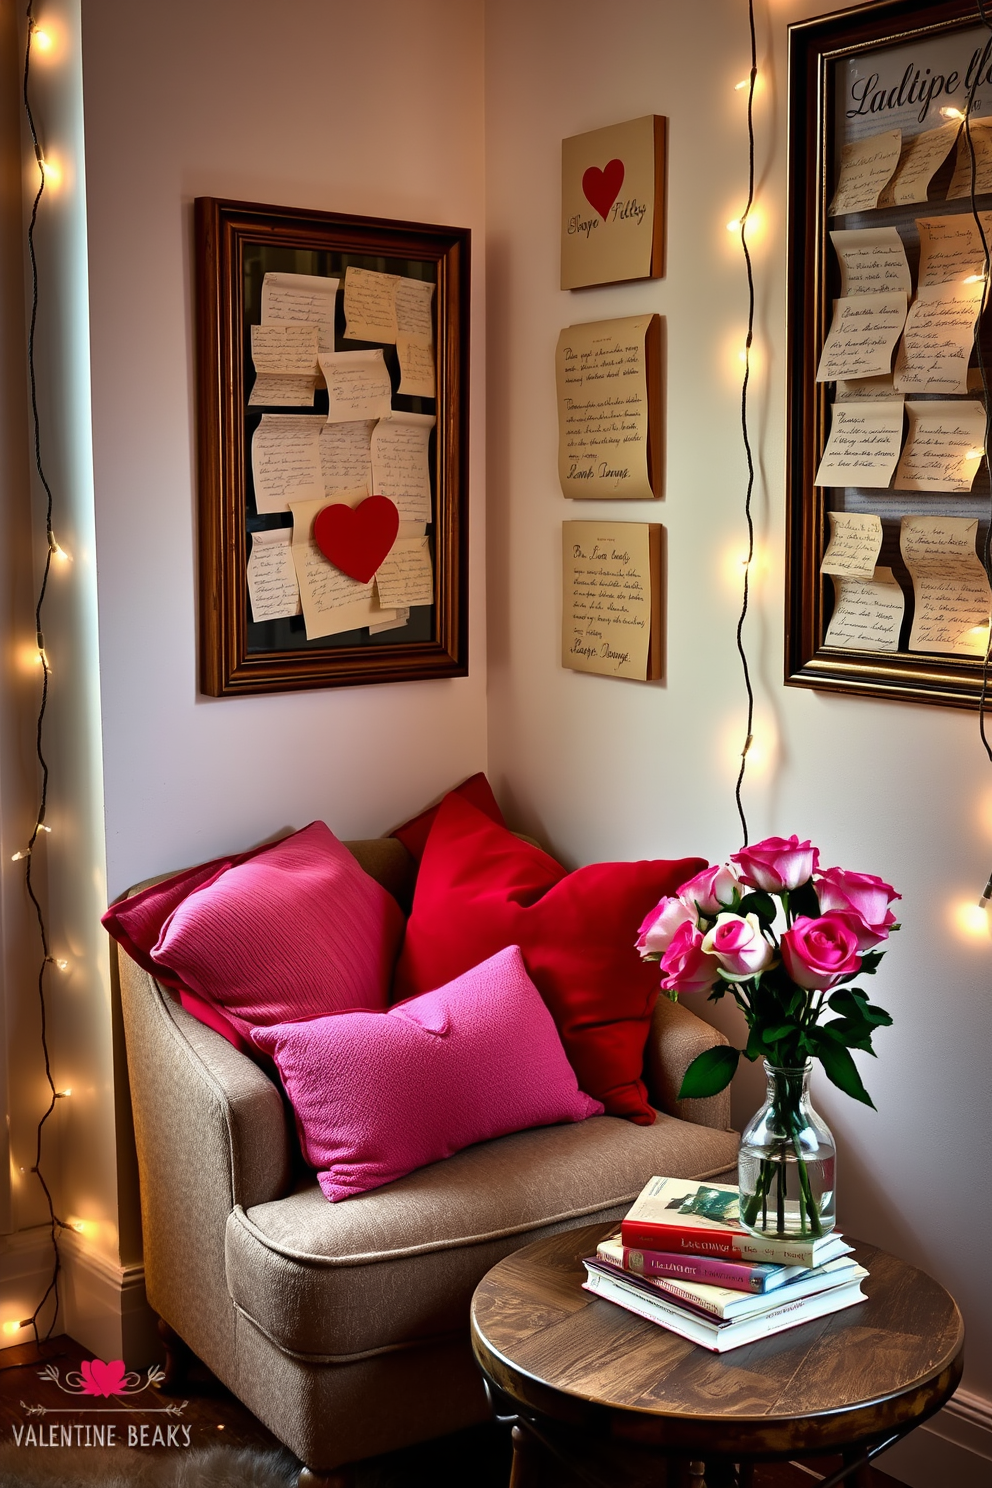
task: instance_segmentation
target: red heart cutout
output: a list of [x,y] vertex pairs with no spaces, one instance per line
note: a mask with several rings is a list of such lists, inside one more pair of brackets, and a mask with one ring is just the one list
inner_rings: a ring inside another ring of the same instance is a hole
[[397,506],[389,499],[379,494],[365,498],[355,509],[344,504],[334,504],[323,508],[315,518],[313,532],[315,542],[328,560],[341,571],[361,583],[369,582],[393,546],[398,532],[399,516]]
[[593,165],[585,171],[582,178],[582,189],[588,201],[605,221],[610,209],[616,200],[622,187],[625,175],[625,168],[621,159],[615,158],[608,162],[603,171]]

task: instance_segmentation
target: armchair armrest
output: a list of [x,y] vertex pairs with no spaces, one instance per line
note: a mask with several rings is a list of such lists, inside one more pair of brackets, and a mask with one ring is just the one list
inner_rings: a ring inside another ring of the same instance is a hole
[[688,1122],[721,1130],[730,1130],[730,1087],[717,1095],[702,1099],[677,1100],[678,1094],[685,1072],[693,1060],[707,1048],[728,1044],[729,1040],[720,1032],[699,1018],[681,1003],[673,1003],[663,992],[657,1000],[645,1052],[645,1075],[654,1103],[667,1113]]

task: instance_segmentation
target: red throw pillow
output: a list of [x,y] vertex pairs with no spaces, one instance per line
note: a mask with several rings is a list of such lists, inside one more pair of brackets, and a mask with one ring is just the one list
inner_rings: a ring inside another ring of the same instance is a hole
[[607,1112],[650,1125],[654,1118],[641,1077],[644,1049],[658,986],[657,967],[641,962],[634,947],[638,926],[654,905],[706,865],[702,859],[593,864],[570,873],[541,850],[523,842],[454,793],[440,805],[424,851],[393,992],[394,1002],[442,986],[507,946],[520,945],[528,971],[551,1012],[582,1090],[604,1103]]
[[[467,779],[449,793],[461,797],[499,825],[505,825],[504,819],[487,778],[482,771]],[[432,826],[440,808],[440,802],[411,819],[390,834],[403,844],[419,864]]]
[[276,843],[193,869],[110,906],[102,921],[134,959],[162,983],[177,990],[186,1009],[242,1049],[254,1053],[248,1034],[251,1027],[314,1017],[351,1008],[384,1008],[404,920],[397,904],[320,821]]

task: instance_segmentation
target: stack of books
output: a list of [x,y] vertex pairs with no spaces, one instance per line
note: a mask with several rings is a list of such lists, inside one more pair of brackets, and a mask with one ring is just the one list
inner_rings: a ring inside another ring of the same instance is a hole
[[596,1255],[585,1260],[586,1289],[713,1351],[724,1352],[867,1300],[859,1285],[869,1273],[852,1258],[852,1248],[836,1232],[820,1238],[756,1238],[738,1223],[738,1191],[736,1187],[657,1177],[650,1180],[616,1233],[600,1243]]

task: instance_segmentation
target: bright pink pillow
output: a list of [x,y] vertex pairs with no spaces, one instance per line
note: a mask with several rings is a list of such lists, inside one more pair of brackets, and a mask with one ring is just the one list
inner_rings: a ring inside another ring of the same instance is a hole
[[650,1125],[654,1117],[641,1076],[645,1046],[658,986],[657,966],[641,963],[634,947],[638,926],[654,905],[706,865],[702,859],[596,864],[569,873],[545,853],[523,842],[452,793],[441,804],[422,857],[411,914],[394,983],[394,999],[404,998],[444,984],[508,944],[520,945],[528,971],[551,1012],[581,1088],[604,1103],[607,1112]]
[[331,1202],[373,1189],[472,1144],[530,1127],[581,1120],[603,1112],[602,1105],[580,1091],[550,1016],[525,969],[519,948],[512,946],[443,987],[382,1012],[353,1012],[252,1030],[254,1043],[274,1058],[296,1116],[304,1157],[318,1172],[320,1187]]
[[[392,897],[364,871],[322,822],[313,822],[307,828],[215,872],[192,870],[201,884],[177,899],[176,880],[116,905],[104,919],[113,934],[119,926],[146,939],[156,913],[145,897],[158,895],[158,904],[170,906],[145,957],[155,977],[181,990],[195,1015],[224,1032],[226,1023],[248,1044],[250,1027],[313,1017],[350,1008],[385,1008],[404,917]],[[205,1016],[202,1002],[218,1014],[216,1020]]]

